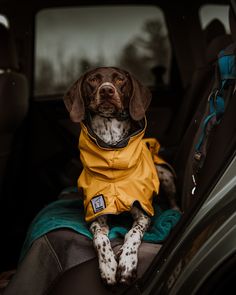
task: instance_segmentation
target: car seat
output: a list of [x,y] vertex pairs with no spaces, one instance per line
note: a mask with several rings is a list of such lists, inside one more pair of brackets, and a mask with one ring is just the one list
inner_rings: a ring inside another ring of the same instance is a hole
[[[205,64],[195,68],[189,83],[186,88],[184,94],[182,101],[180,105],[172,119],[172,123],[166,131],[165,135],[161,137],[162,151],[162,155],[168,162],[172,162],[174,155],[177,150],[177,147],[180,143],[189,125],[196,110],[200,100],[211,90],[211,82],[213,79],[214,67],[214,63],[217,58],[218,52],[232,43],[232,39],[230,35],[226,33],[223,24],[218,20],[214,19],[204,30],[203,33],[206,45],[205,58]],[[151,130],[160,130],[152,127],[160,124],[157,116],[151,116],[149,115],[151,123]],[[153,131],[149,132],[153,136]],[[154,135],[158,137],[158,133]],[[152,122],[156,120],[156,123]]]
[[[181,207],[184,211],[188,211],[189,209],[198,198],[197,196],[202,196],[203,192],[209,190],[211,185],[217,180],[215,168],[220,176],[220,171],[223,171],[223,166],[227,163],[226,160],[232,150],[230,152],[230,147],[234,139],[235,122],[231,112],[232,112],[231,107],[234,103],[233,95],[235,80],[232,79],[232,83],[230,85],[224,92],[224,96],[226,108],[221,123],[216,126],[210,136],[210,139],[208,144],[209,148],[207,152],[206,159],[204,166],[199,176],[200,179],[193,197],[192,193],[193,185],[193,160],[197,143],[199,139],[199,135],[202,131],[202,125],[208,105],[209,95],[211,92],[209,88],[199,102],[198,107],[185,134],[174,160],[173,164],[178,174],[177,185],[180,198]],[[222,49],[221,43],[222,41],[228,43],[228,39],[224,36],[220,36],[211,41],[211,45],[208,49],[208,60],[211,60],[214,55]],[[230,9],[230,14],[231,28],[233,40],[236,39],[235,33],[233,26],[234,19],[232,16],[232,12]],[[214,88],[214,81],[218,78],[214,75],[210,85],[211,90]],[[211,166],[207,166],[211,158]]]
[[0,195],[2,200],[2,193],[4,180],[7,167],[8,161],[14,148],[14,138],[17,132],[17,131],[26,115],[28,108],[28,86],[26,77],[19,72],[19,66],[16,49],[10,29],[1,24],[0,25],[0,143],[1,141],[0,150]]
[[193,75],[191,81],[186,90],[183,99],[182,103],[180,107],[177,111],[172,123],[171,127],[168,133],[168,138],[163,138],[164,143],[162,152],[162,156],[170,162],[172,162],[175,154],[177,152],[178,148],[177,148],[183,139],[186,131],[197,109],[200,102],[207,96],[211,89],[214,78],[214,64],[217,59],[217,55],[221,50],[225,48],[232,43],[232,39],[230,35],[224,34],[218,36],[211,40],[206,49],[206,64],[202,66],[197,68],[193,71]]

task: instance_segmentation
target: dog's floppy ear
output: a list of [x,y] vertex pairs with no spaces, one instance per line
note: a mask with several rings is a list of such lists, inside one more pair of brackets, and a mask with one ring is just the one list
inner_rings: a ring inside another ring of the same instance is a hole
[[84,78],[84,74],[83,76],[81,76],[79,80],[78,80],[69,88],[65,94],[63,99],[66,107],[69,113],[70,113],[70,117],[72,121],[77,123],[81,122],[84,118],[85,112],[84,101],[81,92],[81,85]]
[[145,115],[145,113],[151,101],[152,95],[149,89],[141,84],[138,80],[130,75],[131,80],[133,88],[132,94],[130,100],[129,107],[129,111],[131,116],[133,120],[138,121],[142,119]]

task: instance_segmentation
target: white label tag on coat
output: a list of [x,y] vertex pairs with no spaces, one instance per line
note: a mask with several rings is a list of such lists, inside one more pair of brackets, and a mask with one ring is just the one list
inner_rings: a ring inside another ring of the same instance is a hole
[[105,200],[103,195],[101,194],[102,195],[98,195],[92,198],[91,201],[94,213],[100,212],[101,211],[106,208]]

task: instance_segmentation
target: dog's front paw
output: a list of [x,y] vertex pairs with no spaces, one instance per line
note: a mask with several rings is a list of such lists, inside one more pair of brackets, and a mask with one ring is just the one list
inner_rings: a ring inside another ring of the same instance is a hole
[[137,275],[137,266],[138,262],[137,249],[124,245],[119,251],[117,255],[119,256],[119,262],[117,270],[116,277],[117,281],[118,281],[123,284],[129,285],[136,279]]
[[117,262],[115,259],[114,255],[110,255],[107,257],[106,258],[105,254],[102,254],[99,260],[99,266],[101,277],[104,283],[107,285],[111,286],[116,284],[116,278],[117,266]]

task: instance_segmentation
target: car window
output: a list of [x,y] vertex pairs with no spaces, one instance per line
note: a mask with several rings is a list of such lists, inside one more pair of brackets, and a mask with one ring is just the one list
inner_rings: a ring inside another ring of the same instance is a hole
[[9,28],[9,22],[7,18],[5,18],[7,17],[1,14],[0,15],[0,23],[2,24],[8,28]]
[[39,12],[36,17],[35,75],[34,90],[35,97],[46,95],[59,94],[64,93],[68,86],[80,76],[80,74],[91,68],[99,66],[117,66],[126,69],[132,73],[146,85],[153,85],[155,81],[162,81],[162,83],[168,84],[169,65],[171,56],[171,50],[164,16],[160,8],[146,5],[148,6],[111,6],[68,8],[57,8],[44,10]]
[[202,29],[206,29],[206,28],[213,20],[217,20],[221,22],[224,28],[226,33],[229,33],[230,31],[228,18],[229,10],[229,5],[215,5],[212,4],[208,5],[204,5],[200,8],[199,13]]
[[[8,20],[4,15],[0,14],[0,24],[2,24],[6,27],[9,28],[9,24]],[[0,73],[1,75],[4,71],[4,70],[0,68]]]

